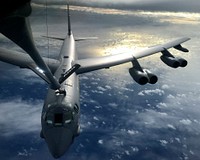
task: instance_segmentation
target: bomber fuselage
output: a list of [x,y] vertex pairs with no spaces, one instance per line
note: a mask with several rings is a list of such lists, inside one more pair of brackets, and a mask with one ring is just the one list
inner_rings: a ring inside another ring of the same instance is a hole
[[[61,88],[58,90],[53,90],[49,88],[46,99],[44,105],[41,118],[42,128],[41,135],[45,140],[52,155],[56,158],[62,156],[73,142],[74,137],[78,135],[80,130],[79,125],[80,108],[79,97],[79,83],[78,74],[74,73],[61,84]],[[75,42],[72,34],[66,37],[63,43],[60,53],[59,57],[60,61],[60,65],[54,74],[54,76],[58,79],[63,76],[63,74],[73,66],[73,62],[77,59],[76,55],[75,46]]]

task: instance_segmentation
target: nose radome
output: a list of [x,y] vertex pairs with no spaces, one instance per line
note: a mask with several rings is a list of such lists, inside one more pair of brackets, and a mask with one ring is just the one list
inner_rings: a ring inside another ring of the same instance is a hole
[[47,131],[45,135],[45,139],[48,145],[49,150],[54,158],[58,158],[65,154],[65,153],[68,149],[72,143],[73,141],[73,134],[69,129],[57,128],[52,128]]
[[55,159],[57,159],[64,155],[65,152],[58,150],[52,150],[54,151],[50,151],[52,155]]

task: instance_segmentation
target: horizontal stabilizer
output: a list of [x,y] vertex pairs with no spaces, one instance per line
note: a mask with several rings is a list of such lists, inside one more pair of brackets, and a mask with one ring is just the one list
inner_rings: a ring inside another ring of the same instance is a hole
[[55,40],[59,40],[64,41],[64,38],[51,36],[42,36],[42,37],[51,39]]
[[74,39],[76,40],[74,41],[80,41],[91,40],[95,40],[99,38],[97,37],[79,37]]
[[[97,37],[79,37],[74,40],[76,41],[80,41],[91,40],[95,40],[99,38]],[[66,39],[62,37],[48,36],[42,36],[42,37],[51,39],[55,40],[59,40],[63,41]]]

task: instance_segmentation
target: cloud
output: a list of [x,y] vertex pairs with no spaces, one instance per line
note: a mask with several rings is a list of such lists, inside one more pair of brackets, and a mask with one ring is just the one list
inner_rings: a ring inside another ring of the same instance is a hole
[[184,124],[185,125],[191,125],[192,124],[191,120],[187,119],[183,119],[179,121],[181,122],[180,123]]
[[[191,1],[183,0],[138,0],[125,0],[127,1],[121,0],[114,0],[110,1],[104,0],[99,1],[97,0],[87,0],[83,1],[79,0],[69,0],[70,4],[77,5],[92,6],[96,7],[113,8],[129,9],[140,10],[144,10],[169,11],[185,11],[198,12],[199,10],[199,8],[200,2],[196,0],[189,0]],[[57,5],[60,4],[64,4],[68,3],[64,0],[52,0],[48,1],[49,6],[51,4]],[[36,3],[40,3],[44,4],[44,1],[42,0],[34,0],[31,2]]]
[[26,134],[30,133],[39,132],[41,128],[40,120],[42,105],[43,107],[43,102],[41,101],[36,100],[32,101],[25,101],[19,98],[13,98],[15,99],[5,100],[5,99],[0,101],[0,109],[1,107],[0,114],[0,115],[1,136],[14,136],[20,134]]
[[165,92],[163,90],[159,89],[155,89],[153,90],[144,90],[139,92],[138,95],[142,96],[149,95],[156,95],[154,94],[161,96],[165,94]]

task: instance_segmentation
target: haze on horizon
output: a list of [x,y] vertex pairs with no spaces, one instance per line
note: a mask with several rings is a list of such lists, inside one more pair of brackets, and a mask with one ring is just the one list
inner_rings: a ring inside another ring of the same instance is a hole
[[[88,6],[99,7],[108,8],[127,9],[145,10],[156,11],[171,11],[194,12],[200,12],[199,5],[200,7],[200,1],[196,0],[189,0],[191,1],[185,0],[125,0],[127,1],[121,0],[109,0],[111,1],[103,0],[100,1],[96,0],[83,0],[85,1],[79,0],[69,0],[69,4],[75,5]],[[55,5],[62,4],[66,4],[67,2],[67,0],[46,0],[48,1],[42,0],[32,0],[33,3],[44,4],[52,5],[55,4]]]

